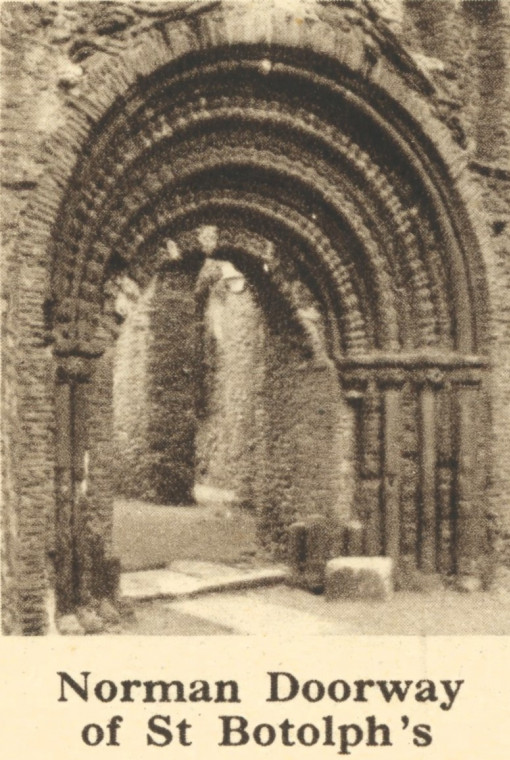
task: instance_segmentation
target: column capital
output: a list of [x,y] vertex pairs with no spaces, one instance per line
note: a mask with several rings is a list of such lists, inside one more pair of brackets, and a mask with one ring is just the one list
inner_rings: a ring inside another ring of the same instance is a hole
[[95,363],[93,359],[77,356],[68,356],[64,357],[57,357],[57,361],[56,380],[58,384],[83,383],[89,382],[94,372],[95,367]]
[[434,368],[420,369],[413,373],[413,380],[417,385],[436,389],[443,386],[447,382],[448,372],[438,367],[432,367]]

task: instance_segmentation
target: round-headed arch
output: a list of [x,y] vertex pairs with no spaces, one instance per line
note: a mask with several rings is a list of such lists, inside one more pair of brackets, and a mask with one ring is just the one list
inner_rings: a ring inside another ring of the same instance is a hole
[[[110,104],[100,109],[92,97],[80,96],[82,109],[93,103],[95,122],[84,131],[76,116],[74,141],[67,139],[68,149],[74,150],[74,166],[64,155],[59,176],[59,204],[51,225],[51,330],[58,355],[93,356],[103,351],[97,337],[102,318],[105,286],[113,270],[158,266],[153,254],[165,239],[205,225],[259,232],[272,243],[276,258],[299,267],[318,294],[337,340],[332,353],[353,357],[379,349],[394,352],[421,349],[469,354],[485,351],[485,280],[477,238],[462,196],[461,160],[458,151],[415,88],[399,78],[382,56],[376,67],[366,67],[362,42],[351,42],[340,53],[341,30],[334,30],[335,43],[321,21],[304,46],[279,43],[275,32],[272,41],[244,38],[217,45],[210,30],[224,25],[230,11],[225,6],[220,21],[202,14],[183,51],[175,49],[176,30],[169,39],[147,40],[145,54],[129,66],[138,68],[138,78],[121,92],[117,76],[98,71],[110,84],[101,97]],[[200,35],[201,27],[209,29],[207,38]]]

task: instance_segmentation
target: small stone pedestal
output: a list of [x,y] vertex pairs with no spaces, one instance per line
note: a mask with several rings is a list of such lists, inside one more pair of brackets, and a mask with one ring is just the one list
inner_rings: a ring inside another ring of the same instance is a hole
[[327,520],[319,515],[311,515],[291,525],[289,531],[289,550],[291,570],[290,583],[295,586],[304,588],[315,593],[322,593],[324,586],[324,571],[328,555],[330,540]]
[[331,560],[326,564],[325,581],[325,593],[327,598],[332,599],[340,598],[357,599],[378,599],[383,600],[389,598],[393,592],[393,563],[391,557],[360,557],[339,557]]

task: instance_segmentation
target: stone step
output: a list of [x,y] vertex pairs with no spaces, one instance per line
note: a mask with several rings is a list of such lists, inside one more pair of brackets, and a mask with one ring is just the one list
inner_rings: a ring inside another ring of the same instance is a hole
[[148,600],[157,598],[178,599],[218,591],[237,589],[244,589],[284,582],[288,576],[288,568],[278,566],[251,568],[242,568],[206,562],[182,560],[174,562],[169,568],[122,573],[121,577],[120,590],[122,597],[137,600]]
[[229,594],[213,595],[173,602],[167,605],[167,609],[227,627],[235,634],[250,635],[279,635],[292,633],[297,634],[336,635],[353,633],[348,625],[337,620],[325,619],[317,615],[279,604],[265,602],[259,595],[249,594],[244,595],[238,594]]

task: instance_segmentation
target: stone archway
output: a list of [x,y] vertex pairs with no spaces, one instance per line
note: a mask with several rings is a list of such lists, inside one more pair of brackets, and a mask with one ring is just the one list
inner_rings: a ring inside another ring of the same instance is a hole
[[[46,310],[57,364],[56,407],[60,440],[56,456],[59,481],[56,510],[59,574],[63,587],[77,539],[72,525],[89,435],[86,426],[87,383],[105,348],[105,283],[121,270],[137,281],[155,269],[161,240],[171,238],[184,259],[187,249],[207,253],[233,245],[225,229],[253,241],[255,234],[270,242],[271,257],[251,245],[248,254],[286,296],[284,270],[294,267],[306,279],[321,305],[328,330],[329,354],[337,366],[339,379],[356,410],[360,442],[355,504],[365,527],[364,551],[369,554],[410,555],[422,571],[476,575],[484,547],[484,508],[487,413],[486,288],[479,247],[462,194],[462,160],[446,128],[435,119],[426,82],[401,54],[406,74],[402,77],[371,33],[340,17],[336,22],[312,17],[297,25],[278,9],[270,13],[221,6],[197,17],[191,25],[180,21],[163,30],[151,30],[139,49],[100,66],[90,78],[89,90],[76,98],[76,112],[55,139],[55,171],[41,190],[35,233],[47,248],[52,274]],[[98,552],[111,566],[107,530]]]

